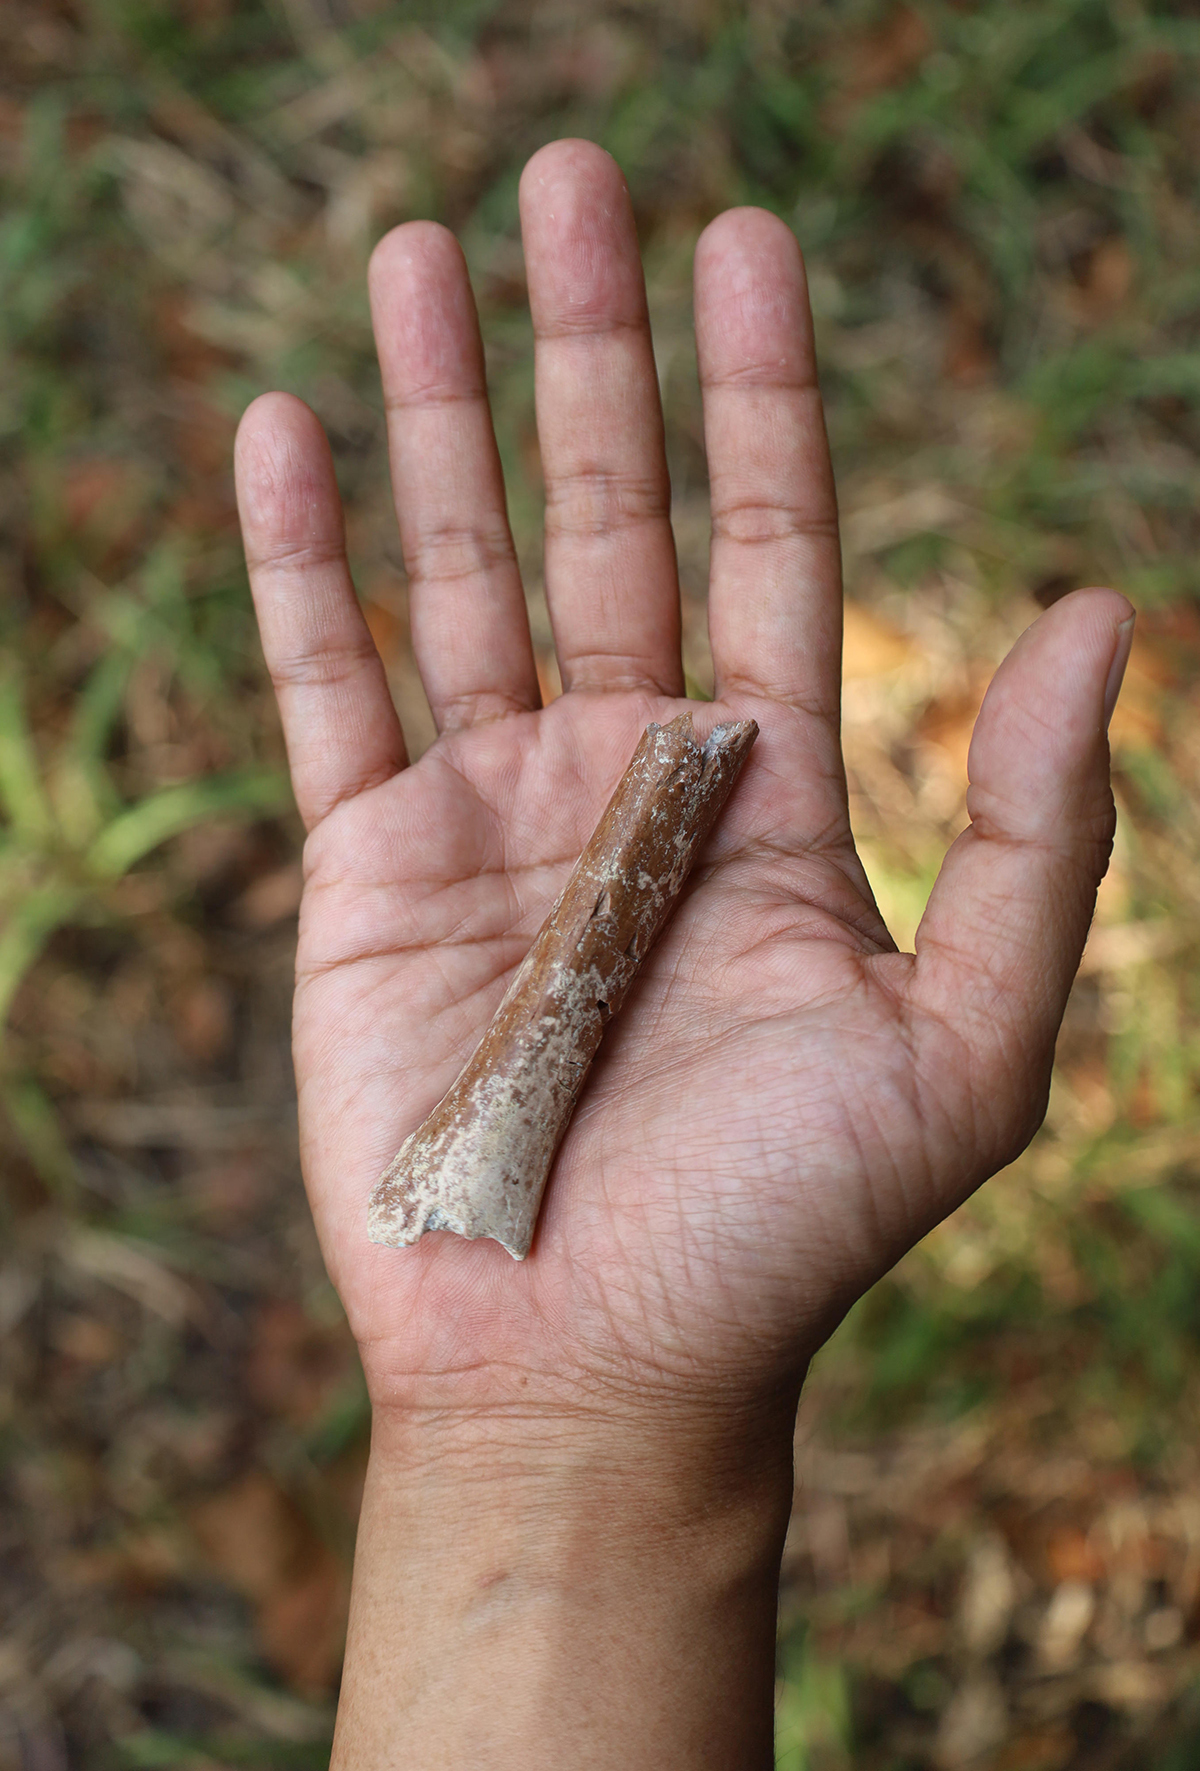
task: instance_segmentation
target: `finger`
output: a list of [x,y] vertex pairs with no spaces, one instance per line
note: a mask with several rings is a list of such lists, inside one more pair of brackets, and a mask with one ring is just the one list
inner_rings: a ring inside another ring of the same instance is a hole
[[410,596],[413,649],[436,723],[444,731],[540,705],[526,606],[508,520],[502,474],[489,408],[479,324],[462,250],[447,229],[418,221],[395,228],[374,250],[369,273],[370,297],[387,410],[391,472]]
[[1106,869],[1114,827],[1106,726],[1132,637],[1133,613],[1127,601],[1112,590],[1088,590],[1061,600],[1028,629],[1001,666],[988,690],[969,750],[969,827],[946,858],[919,930],[910,1002],[924,1022],[925,1073],[944,1075],[967,1064],[974,1109],[1008,1161],[1040,1122],[1057,1031],[1093,913],[1097,886]]
[[383,668],[357,600],[346,561],[342,511],[328,444],[317,418],[300,400],[277,392],[255,400],[241,420],[235,450],[237,494],[250,580],[264,651],[280,709],[297,803],[309,830],[339,802],[387,779],[406,765],[404,741]]
[[840,775],[837,746],[840,694],[841,586],[836,500],[816,371],[805,272],[797,241],[784,223],[761,209],[739,209],[722,214],[701,236],[695,256],[695,312],[712,514],[712,548],[709,624],[718,696],[740,691],[768,697],[809,713],[825,761]]
[[561,141],[542,149],[527,165],[520,186],[521,219],[535,337],[536,403],[546,505],[545,572],[548,599],[564,685],[571,690],[646,687],[668,694],[682,693],[679,597],[661,409],[638,245],[628,192],[618,166],[602,149],[583,141]]

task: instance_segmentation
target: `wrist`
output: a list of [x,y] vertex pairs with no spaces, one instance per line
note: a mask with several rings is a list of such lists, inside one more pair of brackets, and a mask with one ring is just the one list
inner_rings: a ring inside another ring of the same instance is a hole
[[559,1357],[553,1365],[536,1351],[519,1365],[510,1359],[471,1361],[442,1370],[410,1371],[397,1359],[394,1344],[382,1349],[367,1344],[361,1348],[373,1410],[371,1463],[416,1491],[427,1483],[462,1496],[464,1505],[487,1506],[489,1494],[521,1494],[531,1504],[570,1512],[578,1493],[603,1494],[622,1529],[653,1517],[664,1525],[762,1507],[774,1496],[785,1510],[790,1504],[793,1429],[803,1371],[754,1386],[747,1375],[719,1377],[618,1365],[606,1370]]
[[[384,1407],[375,1417],[335,1765],[384,1763],[385,1740],[403,1739],[405,1764],[422,1767],[423,1742],[440,1742],[428,1763],[642,1765],[769,1766],[776,1583],[791,1499],[791,1417],[787,1408],[752,1420],[647,1419],[515,1405],[466,1415]],[[611,1717],[587,1719],[596,1705],[607,1710],[617,1692],[629,1715],[618,1742]],[[544,1757],[529,1754],[532,1740],[544,1742]]]
[[509,1539],[511,1550],[535,1559],[548,1575],[559,1562],[576,1570],[591,1555],[598,1560],[660,1552],[668,1557],[686,1543],[697,1553],[710,1543],[715,1555],[741,1555],[748,1565],[769,1554],[785,1529],[792,1499],[792,1409],[769,1421],[742,1413],[733,1420],[687,1417],[665,1410],[651,1420],[614,1411],[564,1411],[557,1407],[517,1406],[446,1417],[398,1409],[375,1410],[370,1461],[377,1483],[391,1494],[394,1506],[436,1508],[440,1535],[490,1548]]

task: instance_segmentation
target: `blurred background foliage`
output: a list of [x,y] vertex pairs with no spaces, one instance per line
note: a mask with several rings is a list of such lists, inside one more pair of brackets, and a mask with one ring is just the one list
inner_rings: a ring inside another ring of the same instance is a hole
[[1139,636],[1113,731],[1120,823],[1116,855],[1063,1034],[1047,1125],[1027,1155],[934,1235],[861,1305],[819,1362],[803,1407],[781,1619],[778,1764],[790,1771],[1073,1771],[1200,1764],[1200,1114],[1197,1109],[1200,708],[1200,9],[1190,0],[628,0],[447,0],[437,9],[382,0],[8,0],[0,25],[0,1012],[0,1160],[5,1182],[0,1287],[0,1768],[316,1766],[326,1762],[368,1416],[352,1346],[320,1267],[298,1183],[286,1024],[300,848],[240,564],[228,458],[238,412],[255,392],[283,386],[310,400],[330,432],[345,493],[355,576],[415,750],[432,730],[411,657],[364,284],[370,246],[395,221],[433,215],[462,234],[482,308],[493,397],[547,695],[558,687],[540,583],[540,485],[515,185],[528,152],[559,133],[602,141],[628,175],[645,248],[672,467],[690,676],[703,688],[707,501],[690,319],[690,257],[699,228],[722,206],[761,202],[787,218],[806,249],[846,529],[846,743],[857,833],[896,938],[909,944],[945,844],[963,824],[967,739],[990,669],[1027,620],[1076,583],[1114,582],[1140,605]]

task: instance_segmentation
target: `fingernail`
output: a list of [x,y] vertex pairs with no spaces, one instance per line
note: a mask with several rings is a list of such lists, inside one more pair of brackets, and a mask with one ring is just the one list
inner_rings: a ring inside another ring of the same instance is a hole
[[1131,615],[1118,624],[1116,644],[1106,683],[1104,704],[1105,718],[1105,730],[1107,730],[1113,714],[1129,658],[1136,616]]

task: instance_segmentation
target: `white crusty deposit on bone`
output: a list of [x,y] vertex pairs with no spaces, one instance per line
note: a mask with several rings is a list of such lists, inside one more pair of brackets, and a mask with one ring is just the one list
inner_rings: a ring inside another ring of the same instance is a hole
[[601,1038],[662,926],[758,732],[752,720],[717,727],[701,747],[686,714],[667,725],[648,727],[595,832],[475,1051],[446,1095],[403,1144],[374,1191],[368,1209],[368,1236],[375,1242],[404,1247],[434,1228],[497,1240],[518,1260],[528,1252],[547,1178]]
[[395,1209],[380,1203],[378,1189],[369,1211],[370,1240],[398,1245],[412,1243],[428,1230],[447,1229],[467,1238],[492,1237],[520,1259],[531,1241],[543,1184],[587,1070],[579,1054],[589,1019],[602,1020],[597,1004],[603,997],[603,980],[593,968],[584,974],[566,974],[556,994],[556,1005],[526,1028],[506,1067],[478,1074],[470,1063],[450,1093],[459,1093],[458,1107],[429,1134],[423,1125],[402,1145],[385,1177],[403,1177],[407,1205],[401,1233],[396,1234]]

